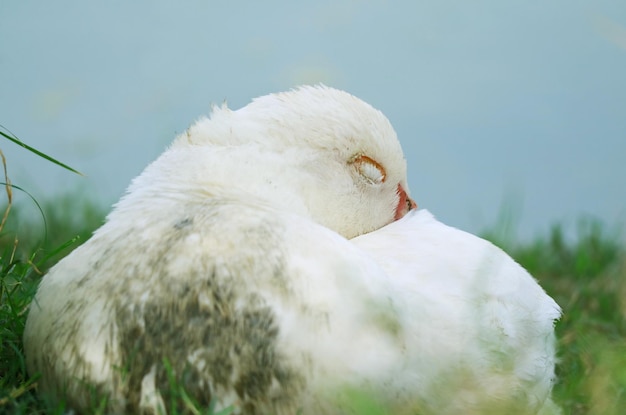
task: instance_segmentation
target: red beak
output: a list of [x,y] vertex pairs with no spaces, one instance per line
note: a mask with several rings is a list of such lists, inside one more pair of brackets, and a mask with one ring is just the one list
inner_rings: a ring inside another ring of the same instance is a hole
[[400,184],[398,184],[397,193],[399,197],[399,201],[396,208],[394,220],[398,220],[405,216],[410,210],[418,208],[416,202],[409,197],[406,192]]

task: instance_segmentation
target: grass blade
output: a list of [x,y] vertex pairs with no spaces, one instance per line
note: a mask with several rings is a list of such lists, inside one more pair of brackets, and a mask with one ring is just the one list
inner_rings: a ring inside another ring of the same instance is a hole
[[[74,173],[84,176],[82,173],[63,163],[44,153],[43,153],[36,149],[24,143],[20,140],[14,135],[10,135],[0,130],[0,135],[12,142],[43,158]],[[1,126],[1,124],[0,127],[5,128]]]

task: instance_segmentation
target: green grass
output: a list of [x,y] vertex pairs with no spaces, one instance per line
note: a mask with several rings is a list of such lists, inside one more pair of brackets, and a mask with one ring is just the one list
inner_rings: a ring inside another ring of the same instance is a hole
[[[42,212],[31,207],[25,210],[34,215],[20,215],[21,209],[12,205],[8,218],[0,232],[0,413],[30,414],[43,413],[62,413],[62,408],[46,408],[37,399],[33,389],[36,385],[36,379],[29,377],[26,371],[21,340],[28,307],[41,277],[48,268],[89,237],[92,230],[99,226],[103,219],[103,214],[91,204],[84,201],[80,201],[81,208],[76,208],[75,203],[78,198],[68,196],[43,205]],[[6,203],[0,212],[4,212],[8,209]],[[45,223],[41,214],[45,214]]]

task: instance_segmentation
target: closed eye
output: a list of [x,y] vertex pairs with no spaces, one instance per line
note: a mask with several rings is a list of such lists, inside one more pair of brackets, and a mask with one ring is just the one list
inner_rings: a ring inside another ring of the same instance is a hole
[[355,166],[360,175],[365,179],[372,184],[379,184],[385,182],[386,178],[386,173],[384,168],[377,162],[371,158],[367,156],[363,155],[358,155],[351,160],[351,164]]

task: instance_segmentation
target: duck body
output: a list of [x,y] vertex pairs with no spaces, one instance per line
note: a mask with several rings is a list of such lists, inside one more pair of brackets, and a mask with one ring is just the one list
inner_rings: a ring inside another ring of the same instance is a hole
[[232,408],[234,414],[358,414],[362,396],[389,414],[480,414],[487,410],[514,409],[518,414],[559,413],[549,398],[554,368],[554,323],[560,309],[519,265],[490,243],[437,222],[427,211],[417,211],[409,196],[404,158],[392,128],[382,114],[347,93],[323,87],[306,87],[295,91],[261,98],[241,110],[215,109],[210,119],[201,119],[136,178],[95,235],[52,268],[43,278],[31,308],[23,336],[28,371],[42,375],[38,383],[42,396],[85,414],[97,407],[108,413],[193,413],[189,402],[218,409]]

